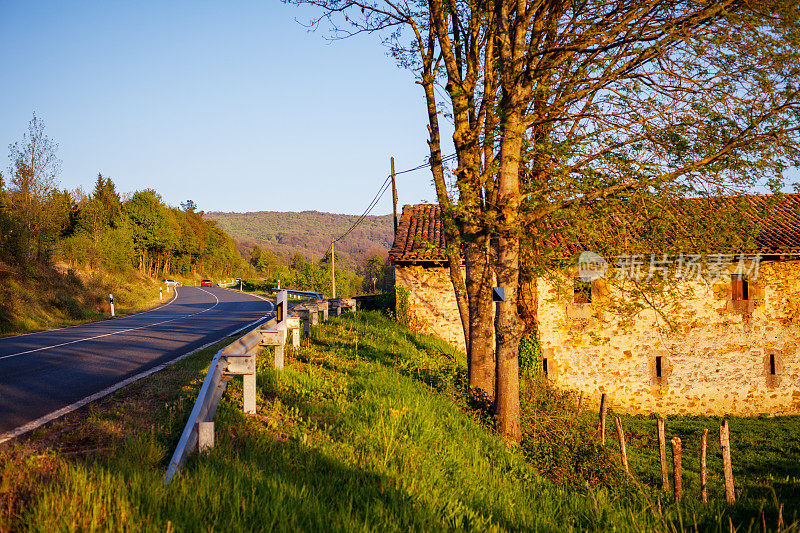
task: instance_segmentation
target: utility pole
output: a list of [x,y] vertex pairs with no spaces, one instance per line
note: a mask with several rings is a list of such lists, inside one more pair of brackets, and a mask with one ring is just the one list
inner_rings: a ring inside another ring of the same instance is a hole
[[331,249],[331,267],[332,289],[332,299],[336,299],[335,273],[335,251],[334,246],[335,240],[332,240]]
[[392,192],[393,200],[393,214],[394,232],[396,236],[398,224],[397,211],[397,194],[395,178],[395,170],[394,157],[390,157],[391,165]]

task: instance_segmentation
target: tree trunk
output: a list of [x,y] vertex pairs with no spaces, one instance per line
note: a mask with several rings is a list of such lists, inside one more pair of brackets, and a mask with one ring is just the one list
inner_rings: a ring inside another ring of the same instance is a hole
[[496,320],[496,390],[495,413],[500,433],[511,443],[518,443],[521,439],[519,389],[518,349],[521,332],[517,309],[519,283],[519,227],[518,214],[520,201],[519,174],[523,127],[519,113],[510,105],[502,126],[501,151],[501,162],[498,189],[498,206],[499,210],[497,247],[498,255],[496,264],[498,285],[505,288],[505,302],[498,305]]
[[467,289],[469,300],[469,357],[468,380],[471,388],[479,389],[491,398],[495,396],[495,371],[493,313],[493,305],[491,299],[492,275],[487,236],[480,236],[467,243],[465,250],[467,277]]
[[447,192],[441,155],[441,140],[437,109],[433,84],[434,80],[431,70],[432,55],[425,58],[425,64],[423,68],[422,82],[426,99],[429,122],[429,132],[430,136],[429,145],[431,156],[430,162],[441,215],[446,244],[446,250],[450,278],[454,291],[464,334],[465,344],[468,360],[468,368],[470,368],[470,330],[469,311],[466,286],[462,269],[462,249],[460,235],[453,216],[451,203]]

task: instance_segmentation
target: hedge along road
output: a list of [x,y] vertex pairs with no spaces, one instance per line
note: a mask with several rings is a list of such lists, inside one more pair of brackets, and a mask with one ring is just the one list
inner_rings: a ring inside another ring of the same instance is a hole
[[156,368],[207,345],[222,339],[247,326],[263,320],[274,308],[272,302],[250,295],[219,288],[180,287],[171,301],[155,309],[126,317],[55,330],[0,339],[0,443],[34,428],[106,394]]

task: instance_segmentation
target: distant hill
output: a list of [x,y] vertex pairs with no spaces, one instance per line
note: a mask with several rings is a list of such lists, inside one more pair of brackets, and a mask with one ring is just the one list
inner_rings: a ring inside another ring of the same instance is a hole
[[[297,252],[314,261],[321,259],[330,246],[332,238],[341,236],[358,220],[359,216],[326,213],[317,211],[287,212],[262,211],[243,213],[215,212],[204,212],[204,217],[218,222],[220,228],[233,237],[242,248],[258,244],[261,248],[268,249],[288,260]],[[391,214],[382,216],[368,216],[341,241],[336,244],[337,253],[349,256],[353,260],[360,256],[375,251],[388,251],[393,241],[393,226]]]

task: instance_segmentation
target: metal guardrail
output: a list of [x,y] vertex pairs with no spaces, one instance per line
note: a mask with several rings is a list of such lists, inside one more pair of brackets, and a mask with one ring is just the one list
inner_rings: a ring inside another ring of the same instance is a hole
[[[284,365],[284,349],[288,331],[292,331],[293,346],[299,346],[301,321],[305,335],[309,335],[311,327],[328,318],[329,301],[308,302],[294,309],[300,316],[289,317],[287,311],[287,290],[280,290],[276,303],[277,317],[250,331],[215,354],[180,439],[166,471],[164,484],[168,485],[184,463],[187,457],[197,449],[203,450],[213,447],[214,433],[213,419],[219,403],[230,379],[237,375],[243,375],[243,411],[253,415],[256,411],[256,357],[263,347],[274,347],[274,367],[281,370]],[[330,300],[331,308],[339,315],[344,308],[356,309],[355,299]]]
[[289,294],[296,296],[311,298],[316,300],[320,300],[324,299],[324,294],[314,291],[308,291],[288,289],[283,289],[273,288],[271,291],[277,293],[285,290]]

